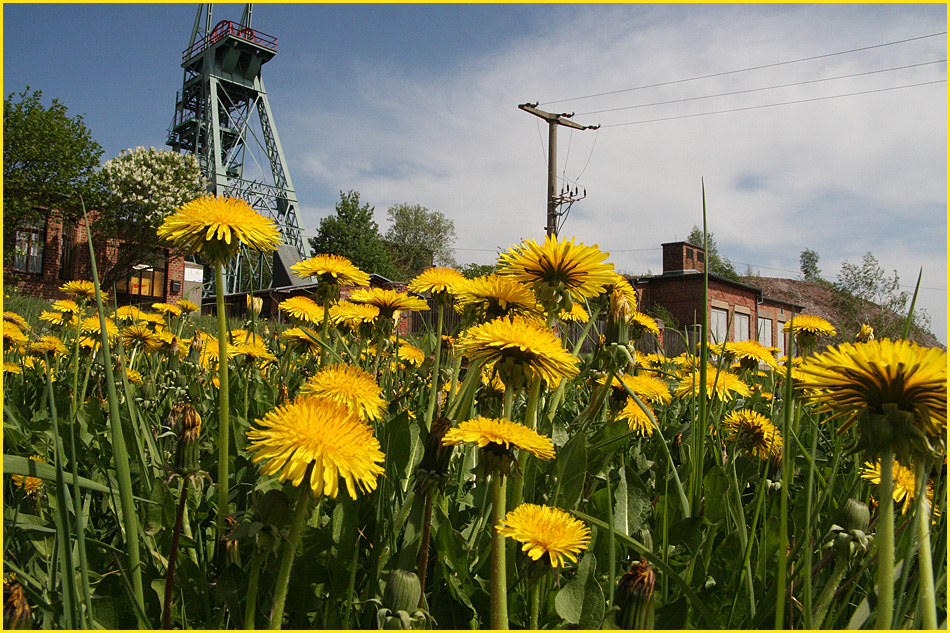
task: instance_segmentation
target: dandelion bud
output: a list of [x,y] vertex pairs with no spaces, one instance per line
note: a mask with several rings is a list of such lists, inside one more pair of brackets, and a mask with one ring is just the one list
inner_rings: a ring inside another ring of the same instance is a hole
[[849,498],[841,509],[841,516],[838,523],[847,531],[856,530],[865,531],[869,528],[871,512],[866,503],[853,498]]
[[199,468],[199,438],[201,426],[201,417],[189,403],[182,408],[181,419],[182,424],[178,437],[174,469],[179,475],[185,475],[197,472]]
[[263,298],[259,297],[255,297],[249,293],[246,297],[247,308],[249,312],[253,313],[254,317],[260,315],[262,309],[263,303]]
[[639,562],[632,563],[629,571],[620,578],[615,596],[615,600],[618,610],[615,616],[615,622],[618,628],[630,630],[653,630],[653,609],[652,597],[655,580],[655,575],[650,564],[645,558],[641,558]]
[[867,324],[862,324],[860,329],[856,336],[856,340],[859,342],[866,342],[871,341],[875,339],[873,327]]
[[425,444],[424,454],[416,472],[416,486],[418,490],[424,490],[433,485],[442,488],[447,480],[448,469],[453,449],[451,445],[447,446],[442,444],[442,439],[447,431],[451,428],[451,421],[447,418],[442,417],[434,422]]
[[415,573],[396,568],[392,573],[387,583],[383,596],[383,606],[393,613],[400,611],[411,613],[417,609],[422,591],[419,578]]
[[653,542],[651,533],[647,527],[641,527],[632,534],[632,538],[640,543],[644,546],[646,552],[652,553],[653,547]]

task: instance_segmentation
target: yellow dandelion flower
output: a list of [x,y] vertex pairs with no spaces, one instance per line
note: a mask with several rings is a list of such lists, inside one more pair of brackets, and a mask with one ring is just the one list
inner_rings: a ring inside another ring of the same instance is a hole
[[46,335],[35,341],[30,344],[30,352],[34,354],[52,353],[53,354],[63,356],[68,354],[69,350],[59,337],[52,335]]
[[421,366],[425,360],[425,354],[420,348],[402,339],[399,339],[398,355],[401,363],[417,367]]
[[781,455],[783,441],[779,431],[768,418],[752,410],[744,409],[731,412],[724,417],[722,421],[723,428],[730,433],[726,438],[726,442],[735,442],[737,446],[754,456],[764,460]]
[[507,514],[505,518],[496,528],[500,534],[513,539],[523,544],[522,549],[535,562],[546,556],[553,568],[563,567],[565,558],[577,563],[577,554],[586,549],[590,541],[590,529],[582,522],[561,509],[528,503],[524,503]]
[[248,358],[265,361],[271,361],[276,362],[277,358],[268,348],[264,342],[258,339],[253,339],[240,342],[235,337],[235,347],[236,355],[243,355]]
[[[893,498],[894,502],[902,504],[902,514],[906,514],[912,507],[916,492],[916,479],[913,469],[905,466],[894,460],[892,474],[893,480]],[[873,462],[866,462],[860,471],[860,476],[876,486],[881,484],[881,468],[880,459]],[[932,504],[934,491],[931,482],[927,484],[927,498]]]
[[200,310],[200,306],[186,299],[183,299],[178,302],[178,306],[184,313],[188,313]]
[[302,296],[295,296],[282,301],[278,305],[279,309],[285,312],[288,316],[297,321],[318,325],[322,323],[324,315],[324,308],[308,297]]
[[120,334],[124,347],[130,351],[137,347],[141,347],[145,352],[150,353],[157,351],[162,348],[162,339],[155,334],[151,329],[144,325],[135,324],[122,329]]
[[365,304],[353,303],[346,301],[341,301],[331,306],[329,314],[332,323],[343,327],[352,332],[357,332],[362,325],[373,325],[379,316],[380,312],[378,306]]
[[182,313],[182,308],[175,305],[162,302],[153,303],[151,307],[159,312],[163,314],[169,314],[175,317],[180,317]]
[[313,465],[307,484],[316,497],[327,496],[336,498],[339,488],[339,479],[343,478],[351,498],[355,498],[358,490],[370,492],[376,488],[376,479],[385,472],[381,464],[385,457],[371,429],[347,406],[331,399],[312,396],[301,396],[286,405],[277,407],[256,423],[262,428],[252,428],[246,433],[250,443],[248,450],[254,454],[251,460],[255,463],[267,460],[261,471],[265,476],[279,473],[280,482],[290,480],[295,487],[301,485],[309,467]]
[[[655,429],[653,422],[647,412],[632,398],[627,397],[625,406],[617,415],[618,420],[628,420],[628,427],[630,431],[639,431],[640,435],[652,435]],[[648,403],[644,402],[644,404],[651,415],[655,415],[652,409]]]
[[290,267],[298,277],[316,277],[320,283],[337,286],[341,285],[364,286],[368,285],[370,281],[369,275],[357,267],[348,259],[342,256],[326,254],[320,254]]
[[550,386],[557,385],[561,379],[576,375],[578,359],[565,349],[559,339],[540,322],[518,316],[501,318],[470,328],[456,344],[458,352],[468,356],[474,361],[495,362],[503,381],[516,389],[538,375]]
[[569,311],[561,310],[558,318],[564,322],[570,322],[585,323],[589,321],[590,317],[589,313],[578,303],[573,303],[571,308]]
[[396,311],[423,311],[429,309],[428,303],[423,299],[404,293],[382,288],[361,288],[354,291],[348,299],[352,302],[373,305],[379,308],[381,317],[391,319]]
[[856,336],[857,342],[867,342],[875,339],[874,331],[873,327],[867,324],[862,324],[860,329]]
[[296,327],[286,329],[281,333],[281,337],[285,340],[287,345],[293,348],[312,353],[313,354],[319,354],[322,348],[318,341],[320,337],[316,332],[307,328],[302,328]]
[[138,371],[131,368],[126,368],[126,377],[129,383],[137,385],[143,384],[143,378],[142,374]]
[[68,299],[58,300],[53,302],[51,306],[52,309],[63,313],[70,313],[78,315],[80,312],[80,307],[75,301]]
[[745,341],[727,342],[724,344],[723,353],[735,358],[739,361],[740,365],[744,367],[754,368],[758,367],[759,363],[764,363],[773,369],[777,369],[778,365],[773,354],[758,341],[747,340]]
[[[947,353],[941,349],[921,347],[909,341],[885,339],[853,344],[846,343],[809,358],[800,365],[800,387],[806,391],[806,399],[820,402],[821,409],[847,418],[841,430],[848,428],[859,419],[859,444],[876,455],[888,444],[906,462],[904,452],[922,441],[945,442],[947,419]],[[890,416],[882,429],[871,417],[886,415],[891,408],[910,414],[915,430],[890,426],[898,420]]]
[[301,393],[327,398],[346,405],[362,419],[379,420],[385,415],[387,403],[381,396],[382,391],[371,374],[358,367],[339,363],[320,370],[305,383],[301,389]]
[[644,313],[638,312],[634,312],[630,314],[629,323],[633,328],[632,337],[637,339],[644,332],[649,332],[659,337],[660,330],[656,320]]
[[543,309],[538,302],[534,292],[530,287],[511,278],[492,274],[465,281],[459,284],[455,293],[457,308],[464,310],[468,305],[477,310],[480,321],[489,321],[499,317],[516,315],[532,317],[541,317]]
[[[82,319],[80,326],[80,330],[83,332],[89,332],[97,335],[101,333],[101,325],[99,315],[94,315]],[[119,333],[118,328],[112,319],[105,318],[107,335],[109,339],[115,338]]]
[[182,206],[173,214],[167,217],[157,231],[158,236],[193,254],[197,253],[211,263],[226,263],[236,255],[242,244],[251,250],[262,251],[274,250],[281,241],[280,233],[274,221],[261,215],[243,200],[227,197],[203,196]]
[[672,397],[669,386],[665,381],[654,377],[640,374],[634,375],[624,374],[620,376],[614,376],[612,383],[613,389],[623,396],[628,396],[624,384],[642,400],[655,403],[668,404],[672,401]]
[[[751,388],[736,375],[731,373],[722,371],[718,372],[715,366],[708,365],[706,375],[706,397],[722,400],[736,396],[751,396],[752,392]],[[700,380],[700,372],[696,370],[686,374],[680,381],[679,385],[674,393],[677,398],[686,398],[698,395]]]
[[3,349],[8,350],[21,347],[25,347],[28,343],[28,338],[17,326],[7,321],[3,321]]
[[21,366],[17,363],[13,362],[3,362],[3,373],[7,373],[22,374],[22,370]]
[[782,328],[782,332],[791,332],[795,337],[796,343],[801,347],[810,348],[817,340],[819,336],[835,336],[837,333],[835,328],[825,319],[821,317],[813,315],[802,314],[794,316],[793,319],[785,323]]
[[29,330],[31,329],[27,322],[17,313],[10,311],[3,311],[3,321],[10,323],[22,330]]
[[499,256],[498,272],[502,275],[508,275],[517,280],[533,286],[541,301],[558,300],[566,290],[577,299],[596,296],[603,292],[607,285],[615,283],[616,277],[613,264],[603,262],[610,255],[599,250],[597,246],[587,246],[583,243],[575,244],[574,238],[559,240],[550,234],[541,245],[530,238]]
[[[75,280],[64,283],[59,289],[63,293],[80,297],[89,300],[94,300],[96,295],[95,292],[95,285],[92,281],[84,280]],[[101,293],[103,301],[108,300],[108,294],[104,289]]]
[[143,313],[137,306],[128,305],[122,306],[116,309],[112,316],[119,321],[131,320],[134,321],[141,319]]
[[451,267],[432,267],[417,275],[408,285],[407,290],[416,293],[429,293],[444,301],[448,295],[454,295],[457,287],[466,280],[463,274]]
[[48,322],[56,326],[67,326],[73,324],[77,319],[76,315],[72,313],[50,312],[52,311],[42,310],[38,318],[41,320]]
[[[43,488],[43,480],[37,477],[15,474],[11,476],[15,485],[23,489],[27,494],[34,495],[38,494]],[[32,461],[46,463],[48,462],[41,457],[34,455],[29,458]]]
[[465,444],[474,444],[484,449],[507,453],[514,449],[526,451],[541,459],[552,459],[555,454],[553,442],[548,438],[522,425],[506,419],[497,419],[479,417],[462,422],[445,433],[442,442],[445,446]]

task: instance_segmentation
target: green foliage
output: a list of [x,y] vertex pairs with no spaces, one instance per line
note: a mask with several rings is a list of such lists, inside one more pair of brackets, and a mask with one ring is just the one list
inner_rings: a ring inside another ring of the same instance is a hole
[[722,276],[735,281],[739,281],[739,276],[729,259],[719,254],[713,231],[708,233],[705,248],[704,246],[703,231],[698,225],[694,225],[690,233],[687,237],[685,241],[698,247],[706,249],[706,268],[708,272]]
[[[28,86],[21,94],[9,94],[4,101],[3,126],[4,159],[3,192],[4,242],[8,244],[19,228],[42,222],[47,214],[37,208],[42,207],[73,217],[80,207],[79,200],[80,194],[89,203],[93,198],[93,176],[99,165],[102,148],[93,138],[81,115],[70,117],[64,104],[54,98],[48,107],[42,103],[42,91],[31,91]],[[14,255],[14,248],[4,248],[4,262]]]
[[440,212],[431,210],[420,205],[398,204],[386,210],[391,225],[384,236],[391,248],[394,262],[399,270],[403,279],[411,279],[433,265],[446,266],[455,266],[453,246],[457,238],[453,221]]
[[[852,340],[863,323],[874,327],[876,338],[901,338],[910,300],[910,294],[902,290],[898,273],[894,269],[892,278],[888,276],[875,256],[869,250],[862,258],[860,265],[843,262],[834,285],[836,304],[841,318],[840,327],[845,340]],[[918,309],[914,312],[912,329],[929,331],[930,321],[926,311]]]
[[482,276],[493,274],[497,271],[497,266],[494,264],[486,264],[468,263],[458,267],[458,269],[466,279],[473,279]]
[[336,205],[336,214],[321,219],[317,235],[309,240],[312,255],[323,254],[339,255],[348,259],[356,266],[367,273],[374,273],[393,280],[399,275],[388,246],[380,234],[378,225],[373,218],[374,208],[365,203],[360,205],[360,193],[352,190],[347,193],[340,192],[341,199]]
[[800,267],[802,276],[805,280],[810,281],[818,282],[822,281],[820,270],[818,266],[819,257],[818,253],[810,249],[806,248],[800,253]]

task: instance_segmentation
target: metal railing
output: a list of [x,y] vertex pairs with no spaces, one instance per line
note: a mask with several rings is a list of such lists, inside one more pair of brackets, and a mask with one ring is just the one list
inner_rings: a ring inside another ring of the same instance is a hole
[[200,39],[182,53],[183,63],[212,45],[224,37],[231,35],[250,42],[263,48],[276,51],[277,38],[263,33],[229,20],[225,20],[218,23],[213,29],[209,35]]

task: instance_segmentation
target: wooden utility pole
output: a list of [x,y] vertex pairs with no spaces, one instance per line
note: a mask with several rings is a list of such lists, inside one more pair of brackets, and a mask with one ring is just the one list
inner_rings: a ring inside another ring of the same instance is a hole
[[546,235],[557,237],[557,227],[558,207],[560,200],[556,193],[557,145],[557,126],[561,125],[579,130],[598,129],[600,125],[590,126],[584,126],[569,120],[575,113],[568,113],[554,114],[537,109],[538,103],[519,104],[518,108],[535,115],[547,121],[549,126],[548,168],[547,189],[547,212]]

